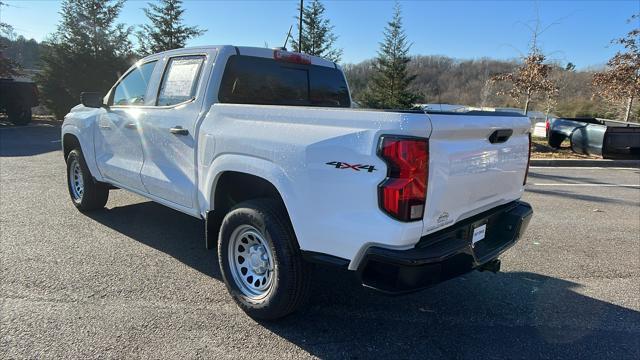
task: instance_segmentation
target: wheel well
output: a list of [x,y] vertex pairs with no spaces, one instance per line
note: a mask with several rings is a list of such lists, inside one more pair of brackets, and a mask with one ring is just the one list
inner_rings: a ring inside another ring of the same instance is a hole
[[252,199],[261,198],[272,198],[283,202],[280,194],[273,184],[266,180],[257,176],[244,173],[230,171],[222,174],[218,180],[213,199],[214,201],[213,208],[217,213],[226,214],[232,207],[241,202]]
[[73,149],[80,148],[80,143],[76,136],[75,136],[71,134],[65,134],[63,137],[63,151],[65,162],[69,154]]
[[217,238],[219,228],[225,215],[237,204],[248,200],[260,198],[270,198],[275,199],[282,203],[286,211],[282,197],[274,185],[268,181],[260,177],[240,172],[229,171],[223,173],[218,180],[213,195],[213,211],[207,212],[206,241],[206,248],[212,248]]

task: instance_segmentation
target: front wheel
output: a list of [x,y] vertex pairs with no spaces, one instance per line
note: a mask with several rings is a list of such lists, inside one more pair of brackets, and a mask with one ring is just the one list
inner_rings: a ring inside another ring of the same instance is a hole
[[67,158],[67,166],[68,188],[74,206],[81,211],[88,211],[103,208],[108,200],[109,190],[107,185],[94,180],[79,149],[74,149],[69,154]]
[[225,216],[221,226],[218,244],[218,257],[223,278],[229,292],[240,308],[253,318],[271,320],[283,317],[297,310],[308,298],[310,287],[310,266],[302,259],[293,230],[283,205],[279,202],[271,199],[258,199],[240,203]]

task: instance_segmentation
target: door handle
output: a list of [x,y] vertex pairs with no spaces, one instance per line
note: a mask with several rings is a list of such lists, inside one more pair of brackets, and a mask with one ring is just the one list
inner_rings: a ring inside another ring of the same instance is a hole
[[503,143],[507,141],[511,136],[513,134],[513,130],[511,129],[502,129],[494,131],[489,137],[489,140],[491,144]]
[[175,135],[188,135],[189,133],[189,131],[188,130],[183,128],[180,126],[176,126],[174,127],[169,129],[170,132]]
[[137,129],[137,125],[134,123],[127,123],[125,126],[125,128],[130,129]]
[[100,129],[107,130],[111,130],[111,127],[109,125],[105,125],[101,124],[99,126]]

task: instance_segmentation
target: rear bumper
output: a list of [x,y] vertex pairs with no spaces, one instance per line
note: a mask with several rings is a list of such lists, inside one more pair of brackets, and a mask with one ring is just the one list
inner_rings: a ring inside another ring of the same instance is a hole
[[[365,254],[357,272],[364,286],[390,293],[400,293],[418,290],[464,274],[493,260],[510,247],[520,238],[526,229],[533,214],[531,206],[526,202],[516,201],[492,209],[460,222],[448,228],[421,238],[414,248],[407,250],[395,250],[376,247],[370,247]],[[487,224],[486,238],[472,245],[473,228]]]

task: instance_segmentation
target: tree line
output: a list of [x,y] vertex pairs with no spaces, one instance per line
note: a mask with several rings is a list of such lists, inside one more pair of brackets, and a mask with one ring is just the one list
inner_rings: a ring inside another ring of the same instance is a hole
[[[515,72],[521,63],[517,60],[507,61],[484,58],[473,60],[461,60],[439,55],[429,56],[412,56],[407,68],[407,73],[415,76],[410,86],[415,93],[419,94],[418,103],[462,104],[477,107],[496,107],[523,108],[521,104],[504,91],[509,89],[509,84],[491,82],[492,74],[503,74]],[[589,70],[577,71],[570,63],[568,67],[557,64],[551,64],[551,76],[557,83],[559,89],[550,112],[558,116],[567,117],[590,117],[615,118],[619,112],[619,107],[614,103],[609,103],[598,97],[594,98],[591,83],[595,72]],[[373,71],[372,59],[358,64],[348,64],[343,67],[349,81],[349,85],[354,98],[361,99]],[[531,101],[530,109],[546,112],[547,104],[544,97],[536,98]]]
[[[33,46],[34,40],[26,41],[21,37],[13,38],[13,29],[7,24],[1,24],[0,31],[0,77],[15,76],[25,67],[37,66],[40,70],[35,77],[44,104],[58,118],[62,118],[79,100],[79,94],[83,91],[106,92],[126,69],[138,59],[152,53],[184,47],[189,39],[201,35],[204,31],[195,26],[187,26],[183,24],[182,18],[184,11],[181,0],[159,0],[153,3],[148,3],[144,10],[148,23],[137,28],[116,22],[126,0],[63,0],[60,11],[61,19],[55,32],[37,47]],[[137,48],[131,41],[132,36],[137,39]]]
[[[528,53],[513,62],[488,59],[462,61],[440,56],[409,56],[411,44],[403,28],[401,6],[397,2],[391,10],[391,16],[383,31],[376,58],[357,64],[346,64],[344,68],[355,100],[363,106],[377,108],[410,108],[420,103],[449,103],[476,106],[504,106],[521,108],[525,113],[532,108],[565,116],[586,116],[640,118],[640,110],[636,100],[640,94],[640,29],[634,28],[625,36],[612,42],[621,48],[601,72],[577,71],[571,63],[564,67],[550,61],[536,43],[541,32],[536,21]],[[184,11],[181,0],[156,0],[144,9],[148,23],[135,28],[116,22],[125,0],[62,0],[61,19],[55,32],[42,44],[34,46],[33,42],[22,38],[6,40],[13,31],[8,23],[0,25],[0,77],[18,73],[20,63],[26,67],[38,64],[41,70],[36,78],[47,107],[60,117],[78,102],[78,94],[82,91],[106,91],[129,65],[142,56],[166,50],[184,47],[188,40],[203,34],[207,30],[185,25],[182,18]],[[292,37],[292,50],[340,62],[343,51],[335,45],[338,38],[325,12],[326,8],[320,0],[312,0],[298,5],[297,36]],[[136,46],[130,41],[132,37],[138,40]],[[630,21],[638,20],[636,14]]]

